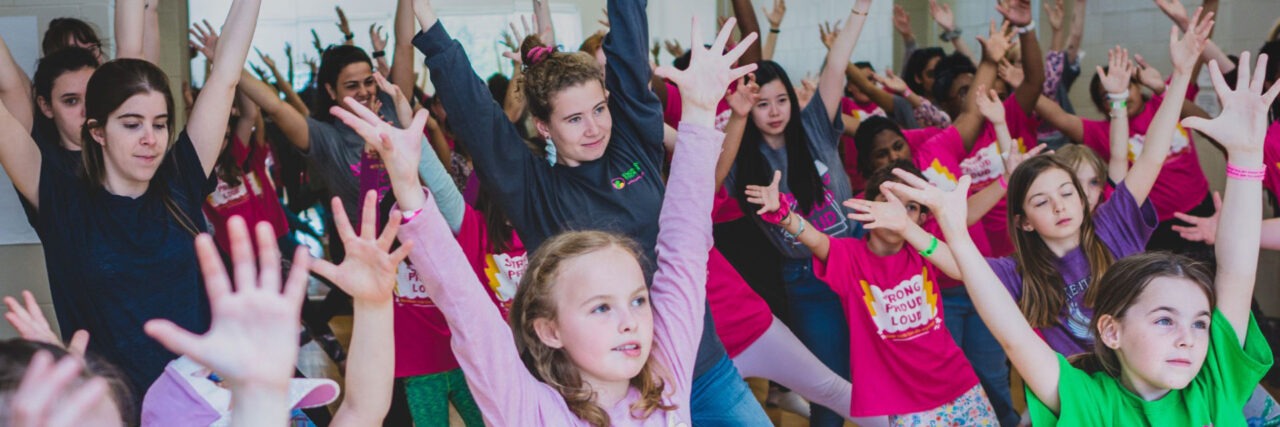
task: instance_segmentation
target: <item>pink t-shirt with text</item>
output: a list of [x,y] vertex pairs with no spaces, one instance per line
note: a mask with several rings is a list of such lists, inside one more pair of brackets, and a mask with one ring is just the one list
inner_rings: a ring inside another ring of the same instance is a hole
[[[1187,212],[1199,205],[1208,193],[1209,184],[1200,165],[1192,134],[1178,123],[1175,129],[1171,150],[1150,193],[1149,197],[1156,209],[1161,222],[1172,219],[1175,212]],[[1146,102],[1143,111],[1129,119],[1130,134],[1128,159],[1131,166],[1142,150],[1148,130],[1156,112],[1164,100],[1163,95],[1156,95]],[[1110,125],[1108,121],[1089,120],[1082,120],[1084,131],[1083,143],[1094,150],[1105,160],[1110,160]]]
[[203,206],[204,212],[214,227],[214,240],[223,253],[230,254],[230,248],[225,223],[233,216],[240,216],[251,226],[259,222],[268,222],[279,237],[288,233],[290,229],[273,182],[268,171],[268,165],[272,160],[270,149],[266,145],[254,147],[242,143],[238,137],[232,136],[230,151],[235,161],[245,167],[240,176],[240,185],[232,186],[219,177],[216,189],[208,195]]
[[933,409],[953,401],[977,385],[978,380],[971,366],[945,326],[936,269],[909,246],[890,256],[880,257],[869,250],[865,240],[846,238],[832,238],[827,262],[814,257],[814,273],[840,297],[849,323],[852,389],[851,415],[857,416],[902,415]]
[[1266,172],[1264,182],[1264,188],[1271,192],[1273,195],[1280,196],[1280,121],[1275,121],[1268,129],[1264,145],[1264,164],[1266,168]]
[[[972,148],[961,164],[962,174],[972,176],[971,195],[998,181],[999,177],[1005,174],[1004,162],[997,143],[997,138],[994,126],[988,122],[983,127]],[[1038,143],[1036,132],[1039,123],[1021,107],[1012,94],[1003,103],[1006,113],[1006,123],[1014,143],[1013,149],[1024,152]],[[1014,248],[1008,236],[1007,223],[1007,199],[1002,199],[980,220],[986,232],[992,253],[996,256],[1002,256],[1012,253]],[[960,138],[957,132],[953,137]]]

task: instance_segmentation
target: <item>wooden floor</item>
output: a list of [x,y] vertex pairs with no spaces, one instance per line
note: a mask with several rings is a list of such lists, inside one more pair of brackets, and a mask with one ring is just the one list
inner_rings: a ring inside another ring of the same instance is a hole
[[[299,357],[299,369],[309,377],[324,376],[344,384],[337,368],[313,341],[302,348]],[[749,384],[756,397],[760,400],[773,424],[778,427],[808,427],[808,420],[797,415],[763,404],[764,400],[767,395],[768,381],[748,378]],[[329,322],[340,342],[345,346],[349,346],[350,340],[352,318],[348,316],[339,316]],[[1012,389],[1019,392],[1013,393],[1014,406],[1021,412],[1025,409],[1025,400],[1023,394],[1021,381],[1015,372],[1011,372],[1013,384]],[[451,418],[450,427],[461,427],[465,425],[451,409]],[[341,402],[340,398],[330,406],[331,411],[336,411]],[[1273,396],[1280,395],[1280,389],[1267,387]],[[851,423],[846,423],[846,427],[857,427]]]

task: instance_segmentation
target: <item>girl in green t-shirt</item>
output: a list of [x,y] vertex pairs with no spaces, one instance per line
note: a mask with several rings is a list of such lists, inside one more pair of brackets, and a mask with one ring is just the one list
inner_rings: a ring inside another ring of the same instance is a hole
[[1211,64],[1213,82],[1225,110],[1214,120],[1188,119],[1182,123],[1222,143],[1229,159],[1223,223],[1233,225],[1219,234],[1216,249],[1218,270],[1212,279],[1207,268],[1184,257],[1167,254],[1142,254],[1116,262],[1095,286],[1100,287],[1091,328],[1096,336],[1095,352],[1070,363],[1036,335],[969,238],[964,216],[969,178],[965,176],[953,192],[945,192],[921,182],[891,185],[891,191],[924,204],[936,214],[958,263],[975,306],[1025,380],[1032,423],[1037,426],[1076,425],[1244,426],[1242,408],[1274,359],[1249,310],[1256,273],[1261,215],[1262,148],[1267,125],[1267,110],[1280,91],[1280,84],[1263,94],[1266,57],[1260,57],[1254,80],[1247,52],[1241,55],[1238,90],[1228,86],[1216,64]]

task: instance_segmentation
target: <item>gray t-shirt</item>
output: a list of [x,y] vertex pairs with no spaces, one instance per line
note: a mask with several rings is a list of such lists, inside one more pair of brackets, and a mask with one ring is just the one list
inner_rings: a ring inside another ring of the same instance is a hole
[[[318,187],[325,189],[329,197],[336,196],[340,198],[346,210],[353,221],[359,218],[359,182],[356,175],[362,158],[365,141],[353,129],[336,119],[331,123],[307,117],[307,122],[310,140],[310,149],[302,153],[308,160],[308,170],[310,179],[318,183]],[[399,127],[399,122],[394,106],[394,102],[387,94],[378,93],[383,106],[378,114],[393,125]]]
[[[828,113],[820,94],[815,94],[809,104],[802,109],[799,118],[808,138],[807,143],[818,173],[824,184],[823,198],[817,202],[818,206],[810,208],[805,216],[809,223],[820,231],[832,237],[860,237],[863,233],[861,224],[847,218],[842,202],[853,197],[852,189],[839,154],[839,138],[843,131],[843,121],[838,118],[834,121],[828,119]],[[809,258],[813,255],[802,243],[790,237],[783,228],[763,222],[758,215],[753,215],[754,220],[762,227],[766,235],[785,257],[793,259]],[[781,171],[783,175],[779,190],[783,193],[789,193],[786,148],[774,149],[765,144],[760,144],[759,148],[770,168]],[[726,181],[727,188],[736,188],[733,173]],[[755,212],[754,208],[745,211]]]

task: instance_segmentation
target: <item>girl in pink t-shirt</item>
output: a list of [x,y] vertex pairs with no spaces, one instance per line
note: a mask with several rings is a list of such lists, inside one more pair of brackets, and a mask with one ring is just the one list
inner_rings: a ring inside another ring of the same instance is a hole
[[[886,167],[869,179],[866,195],[870,200],[849,200],[846,205],[865,214],[853,214],[849,217],[863,222],[870,231],[868,239],[832,238],[815,230],[801,217],[790,213],[789,204],[780,202],[776,179],[769,187],[751,186],[747,190],[752,202],[764,206],[761,210],[766,221],[781,225],[812,251],[815,272],[841,299],[849,322],[851,357],[850,372],[855,379],[850,412],[856,416],[888,415],[894,425],[917,425],[924,420],[942,420],[946,425],[997,423],[996,416],[969,363],[945,327],[938,284],[939,269],[925,259],[944,265],[932,259],[942,243],[919,226],[922,213],[917,203],[903,203],[890,193],[881,193],[881,185],[894,176]],[[922,177],[917,169],[905,162],[900,164]]]
[[221,252],[230,254],[230,248],[226,228],[227,220],[233,216],[242,216],[248,223],[269,222],[280,239],[289,233],[289,226],[268,169],[271,158],[271,151],[268,144],[254,135],[255,125],[260,115],[259,106],[239,95],[236,104],[241,114],[236,121],[229,139],[219,156],[214,171],[219,183],[215,190],[206,197],[203,210],[214,229],[214,238]]
[[[1108,120],[1088,120],[1066,112],[1054,102],[1040,102],[1036,104],[1036,113],[1041,119],[1059,130],[1073,142],[1092,148],[1107,161],[1110,169],[1115,170],[1117,163],[1132,165],[1143,153],[1157,127],[1152,125],[1158,110],[1166,102],[1175,103],[1179,110],[1178,117],[1207,117],[1206,113],[1192,102],[1197,91],[1194,85],[1181,96],[1171,97],[1166,83],[1153,67],[1141,66],[1134,69],[1129,82],[1109,83],[1106,77],[1111,71],[1110,66],[1094,77],[1090,86],[1092,99],[1098,110],[1109,115]],[[1175,212],[1187,212],[1202,216],[1212,215],[1212,207],[1208,183],[1199,160],[1194,136],[1179,123],[1174,123],[1174,139],[1150,197],[1161,223],[1146,248],[1150,250],[1165,250],[1189,255],[1206,261],[1212,258],[1212,251],[1208,246],[1181,238],[1171,227],[1182,224],[1176,220]],[[1127,132],[1117,132],[1116,126],[1127,126]],[[1190,72],[1194,83],[1199,67]],[[1152,95],[1144,95],[1143,86],[1151,89]],[[1111,182],[1121,181],[1112,176]]]

